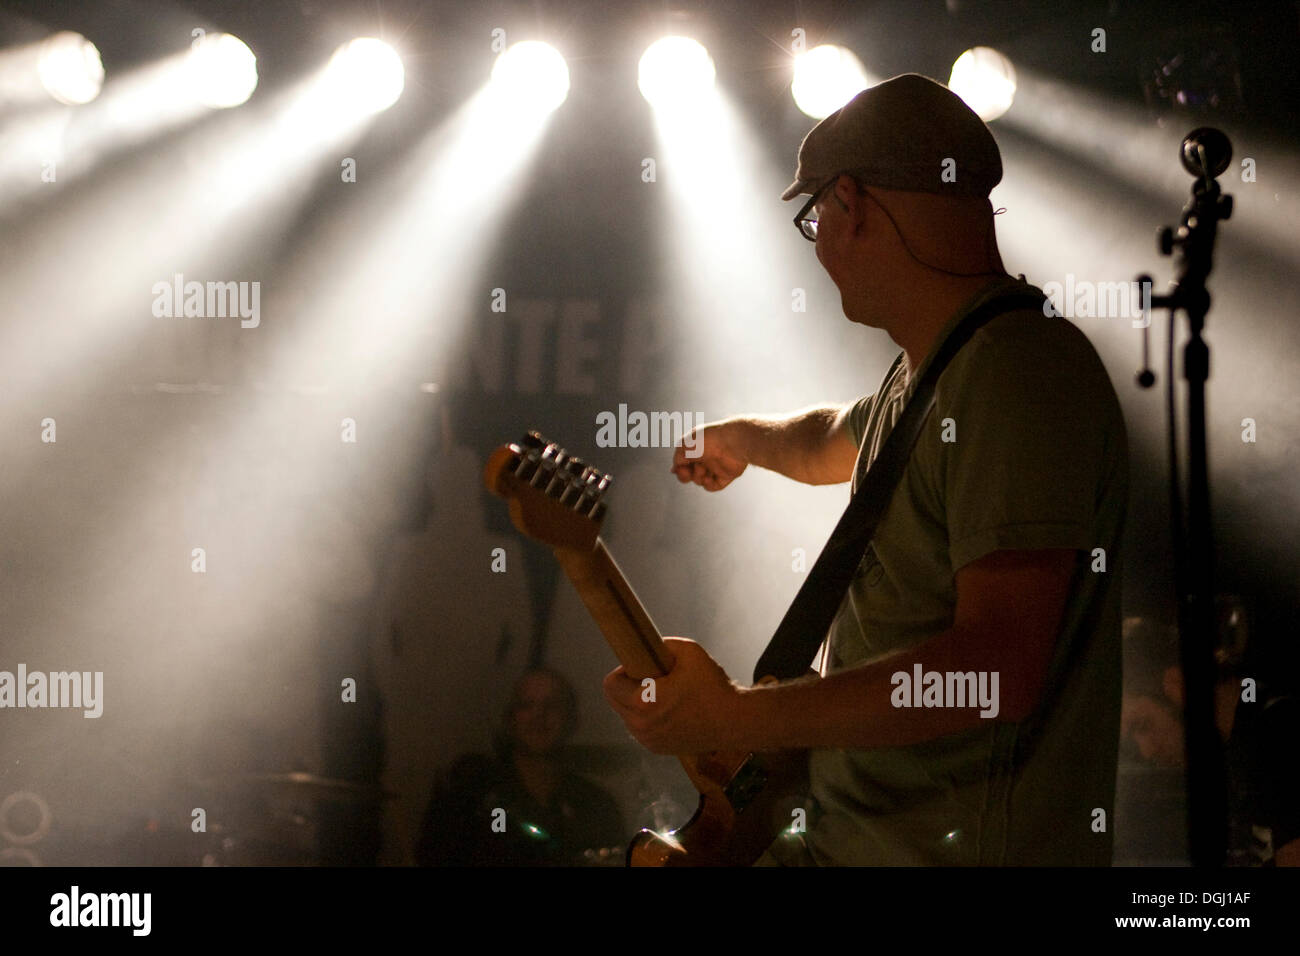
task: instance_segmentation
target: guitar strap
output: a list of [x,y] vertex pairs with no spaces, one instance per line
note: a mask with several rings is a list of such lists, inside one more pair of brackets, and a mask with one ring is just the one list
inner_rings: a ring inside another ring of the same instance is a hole
[[979,327],[1000,314],[1021,309],[1042,309],[1043,295],[1021,291],[994,296],[966,315],[942,342],[880,450],[755,667],[754,682],[770,676],[784,681],[806,675],[833,621],[903,473],[922,428],[934,404],[936,382],[948,363]]

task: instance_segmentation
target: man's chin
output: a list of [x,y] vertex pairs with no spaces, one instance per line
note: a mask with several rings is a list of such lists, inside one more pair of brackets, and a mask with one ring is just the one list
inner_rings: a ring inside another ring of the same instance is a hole
[[880,317],[875,316],[867,304],[858,299],[853,299],[841,291],[841,309],[846,318],[853,323],[873,328],[882,328]]
[[846,317],[850,322],[870,328],[879,329],[884,329],[883,320],[860,309],[850,309],[847,303],[842,303],[844,313]]

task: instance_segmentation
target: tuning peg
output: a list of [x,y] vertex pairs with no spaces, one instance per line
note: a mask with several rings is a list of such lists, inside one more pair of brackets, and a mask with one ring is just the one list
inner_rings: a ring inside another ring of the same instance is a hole
[[538,468],[540,457],[540,451],[538,447],[530,444],[526,441],[511,447],[516,454],[514,469],[515,476],[526,481],[535,476]]
[[554,445],[548,444],[540,450],[534,450],[530,455],[530,459],[533,463],[534,467],[528,482],[534,487],[545,488],[553,478],[555,465],[553,457],[554,451]]
[[589,469],[579,458],[571,457],[566,459],[561,467],[566,474],[564,485],[559,496],[561,502],[567,504],[571,502],[575,510],[579,509],[583,494],[583,477]]
[[591,477],[597,471],[590,466],[583,466],[581,471],[573,475],[569,490],[573,492],[572,508],[576,511],[583,514],[589,513],[594,500],[590,492]]
[[589,479],[587,492],[593,501],[589,514],[594,520],[598,521],[602,519],[607,508],[603,499],[606,491],[612,483],[613,476],[597,471]]

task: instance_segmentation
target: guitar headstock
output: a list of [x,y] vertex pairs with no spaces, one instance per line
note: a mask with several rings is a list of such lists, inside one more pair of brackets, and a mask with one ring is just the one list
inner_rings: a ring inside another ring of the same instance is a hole
[[589,550],[594,547],[606,510],[603,497],[613,478],[567,453],[561,446],[546,439],[536,431],[530,431],[520,442],[502,445],[493,452],[485,466],[484,479],[489,490],[508,501],[513,522],[521,532],[550,546]]

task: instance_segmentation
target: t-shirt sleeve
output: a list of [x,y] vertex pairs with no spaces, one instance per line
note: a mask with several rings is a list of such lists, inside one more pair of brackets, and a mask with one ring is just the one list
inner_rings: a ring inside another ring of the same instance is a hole
[[952,571],[997,550],[1063,548],[1089,550],[1097,546],[1097,505],[1116,445],[1108,430],[1114,429],[1118,413],[1110,381],[1090,346],[1058,340],[1047,348],[1030,348],[1010,335],[968,345],[950,367],[942,380],[929,433],[938,436]]
[[846,426],[855,447],[860,447],[870,413],[874,395],[870,395],[860,398],[851,405],[846,417]]

